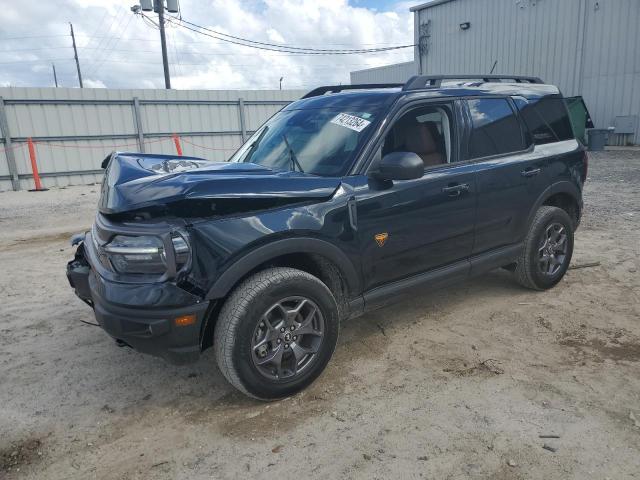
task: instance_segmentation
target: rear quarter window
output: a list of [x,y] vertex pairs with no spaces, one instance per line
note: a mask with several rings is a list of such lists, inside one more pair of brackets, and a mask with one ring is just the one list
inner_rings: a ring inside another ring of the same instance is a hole
[[532,137],[534,143],[538,145],[572,139],[574,136],[571,123],[566,106],[563,99],[559,97],[546,97],[537,101],[533,100],[517,102],[521,115]]
[[508,101],[502,98],[492,98],[488,99],[473,99],[467,101],[472,122],[472,129],[468,149],[468,158],[472,159],[510,153],[525,150],[525,145],[521,125]]

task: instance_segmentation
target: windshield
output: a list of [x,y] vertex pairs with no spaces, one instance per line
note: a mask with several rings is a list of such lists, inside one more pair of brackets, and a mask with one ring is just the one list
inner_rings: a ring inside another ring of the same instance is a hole
[[354,156],[362,144],[371,127],[375,115],[369,112],[339,111],[335,109],[307,109],[305,110],[287,110],[279,112],[257,131],[234,155],[229,161],[259,164],[276,170],[294,170],[321,176],[343,176],[351,164]]

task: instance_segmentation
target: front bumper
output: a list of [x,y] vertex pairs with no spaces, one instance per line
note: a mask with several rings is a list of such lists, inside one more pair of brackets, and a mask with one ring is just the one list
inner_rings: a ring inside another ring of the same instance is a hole
[[[201,332],[208,310],[209,302],[187,292],[171,282],[140,284],[125,284],[108,280],[100,276],[92,267],[85,250],[85,246],[82,242],[78,247],[75,257],[67,266],[67,277],[77,296],[93,308],[97,322],[113,338],[141,352],[161,357],[173,364],[184,364],[196,361],[199,357],[201,350]],[[186,315],[195,315],[195,323],[184,326],[175,326],[175,319]]]

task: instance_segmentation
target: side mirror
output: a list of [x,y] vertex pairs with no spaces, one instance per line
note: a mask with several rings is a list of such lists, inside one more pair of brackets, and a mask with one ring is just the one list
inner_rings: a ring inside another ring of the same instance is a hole
[[412,152],[405,152],[401,151],[387,154],[382,158],[375,173],[375,177],[382,180],[408,180],[420,178],[424,175],[424,162],[418,155]]

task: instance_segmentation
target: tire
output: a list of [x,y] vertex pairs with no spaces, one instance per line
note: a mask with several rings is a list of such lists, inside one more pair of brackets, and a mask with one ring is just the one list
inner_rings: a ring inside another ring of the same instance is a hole
[[[549,206],[542,206],[537,211],[524,242],[524,246],[517,262],[515,273],[516,280],[523,286],[535,290],[545,290],[554,286],[562,279],[568,268],[572,257],[574,242],[574,223],[566,212],[560,208]],[[564,235],[564,243],[560,238]],[[565,245],[563,253],[563,242]],[[553,254],[549,254],[553,250]]]
[[218,367],[226,379],[236,388],[247,395],[262,400],[274,400],[291,395],[307,387],[320,375],[331,358],[337,342],[339,329],[338,305],[333,295],[326,285],[313,275],[297,269],[277,267],[265,269],[247,278],[229,295],[220,312],[214,331],[214,348]]

